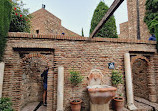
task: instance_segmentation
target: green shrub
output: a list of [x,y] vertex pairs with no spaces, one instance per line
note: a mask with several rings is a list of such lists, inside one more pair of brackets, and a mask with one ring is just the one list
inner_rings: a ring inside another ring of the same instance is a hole
[[0,111],[14,111],[12,108],[12,103],[10,99],[11,98],[0,98]]
[[146,7],[146,11],[144,19],[145,24],[146,23],[151,34],[155,34],[155,35],[157,39],[157,45],[156,43],[157,53],[158,51],[158,0],[146,0],[146,5],[145,3]]
[[82,30],[82,36],[84,37],[83,27]]
[[146,7],[146,11],[144,19],[145,24],[146,23],[151,34],[154,34],[155,33],[153,25],[152,26],[151,21],[155,19],[158,23],[158,0],[146,0],[146,5],[145,3]]
[[[95,36],[96,37],[111,38],[118,38],[116,27],[115,19],[114,16],[111,16],[109,19],[103,26]],[[90,35],[101,20],[103,17],[107,12],[109,8],[108,7],[105,3],[101,1],[98,5],[94,12],[91,22],[91,26],[90,33]]]
[[9,31],[12,32],[30,32],[30,26],[31,28],[30,21],[31,15],[30,17],[29,13],[28,9],[23,8],[24,5],[22,1],[17,3],[16,1],[12,1],[12,6],[13,4],[12,10],[11,17],[12,15],[11,24],[10,22],[10,27]]
[[83,80],[83,78],[77,70],[76,72],[73,68],[70,72],[70,78],[69,79],[72,85],[75,86],[82,82]]
[[113,69],[111,78],[112,80],[112,84],[117,86],[119,84],[123,84],[123,76],[119,71],[115,70],[114,71]]

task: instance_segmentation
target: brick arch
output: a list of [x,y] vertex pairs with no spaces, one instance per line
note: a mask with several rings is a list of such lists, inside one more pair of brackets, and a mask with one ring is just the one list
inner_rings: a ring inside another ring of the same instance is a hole
[[147,86],[149,91],[148,94],[149,92],[148,99],[152,102],[156,102],[157,98],[156,97],[156,92],[155,94],[156,90],[155,85],[156,87],[155,83],[154,79],[153,81],[154,76],[152,72],[151,65],[152,65],[149,60],[150,59],[148,59],[145,57],[141,55],[138,55],[134,57],[131,59],[131,67],[134,67],[132,66],[137,59],[145,60],[148,66],[147,70],[148,72],[148,76],[146,76],[148,81],[147,84]]
[[40,58],[46,62],[47,62],[48,66],[50,66],[49,59],[45,57],[45,56],[38,53],[31,53],[33,54],[29,54],[25,56],[22,60],[22,62],[29,58],[35,57],[39,57]]
[[[25,61],[30,58],[35,57],[37,57],[41,59],[46,62],[48,67],[49,67],[48,75],[52,75],[53,73],[53,68],[52,64],[49,59],[45,56],[41,54],[37,53],[32,53],[25,56],[25,57],[21,59],[20,63],[20,67],[22,67],[24,63],[24,61]],[[52,92],[51,94],[52,89],[51,89],[53,84],[52,83],[53,83],[52,79],[48,79],[48,83],[51,83],[49,84],[47,86],[47,93],[48,91],[47,96],[47,101],[48,99],[47,105],[48,106],[52,106],[52,103],[49,99],[53,99]],[[19,74],[19,78],[20,78],[18,82],[21,83],[22,79],[22,76],[21,78],[20,74],[22,74],[22,70],[21,68]],[[19,109],[23,108],[20,106],[22,106],[20,102],[19,105]],[[19,92],[22,93],[22,91]],[[46,108],[48,109],[49,107]],[[20,97],[21,99],[21,96]]]
[[134,62],[138,59],[141,59],[146,61],[149,66],[150,64],[149,60],[145,57],[140,55],[136,55],[138,56],[133,57],[131,61],[131,66],[132,66]]

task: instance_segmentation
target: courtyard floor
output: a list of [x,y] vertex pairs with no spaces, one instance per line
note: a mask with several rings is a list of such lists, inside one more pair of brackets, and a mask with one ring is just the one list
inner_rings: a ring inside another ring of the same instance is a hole
[[[30,103],[25,106],[21,111],[34,111],[34,109],[38,106],[39,102],[32,102],[34,103]],[[36,111],[46,111],[46,106],[42,106],[44,105],[40,106],[38,110]]]
[[[135,104],[138,109],[134,111],[154,111],[153,107],[154,109],[155,107],[155,111],[158,110],[158,104],[150,102],[149,101],[142,98],[136,97],[133,99],[135,100]],[[23,111],[34,111],[34,109],[38,106],[39,102],[32,102],[34,103],[30,103],[25,106],[22,110]],[[42,107],[41,105],[37,111],[46,111],[46,107],[42,105]],[[124,108],[123,111],[130,111],[128,109]],[[114,110],[109,110],[112,111]]]
[[[150,102],[149,101],[142,98],[136,97],[134,97],[135,103],[134,102],[135,105],[138,109],[134,111],[157,111],[158,109],[158,104]],[[130,111],[127,109],[125,107],[123,111]],[[154,110],[154,108],[155,108],[155,109]]]

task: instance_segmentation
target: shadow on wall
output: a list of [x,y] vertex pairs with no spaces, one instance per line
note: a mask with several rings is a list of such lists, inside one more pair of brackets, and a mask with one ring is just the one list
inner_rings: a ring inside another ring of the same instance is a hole
[[23,69],[22,82],[22,99],[21,103],[22,107],[26,106],[28,103],[35,102],[39,102],[43,100],[42,98],[43,92],[43,79],[41,78],[41,74],[44,70],[47,65],[46,61],[45,63],[41,58],[35,57],[31,57],[33,58],[29,58],[25,60],[23,64],[23,68],[22,71]]
[[143,98],[149,100],[149,96],[148,81],[149,81],[147,77],[148,77],[148,65],[146,61],[142,59],[138,59],[136,60],[135,60],[132,66],[133,83],[134,95],[135,96]]

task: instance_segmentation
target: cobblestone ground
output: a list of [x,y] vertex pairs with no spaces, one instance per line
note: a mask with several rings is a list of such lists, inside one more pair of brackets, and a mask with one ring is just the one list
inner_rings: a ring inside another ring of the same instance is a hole
[[[34,103],[30,103],[25,106],[21,111],[33,111],[39,103],[40,102],[32,102]],[[43,106],[43,105],[36,111],[46,111],[46,106]]]

